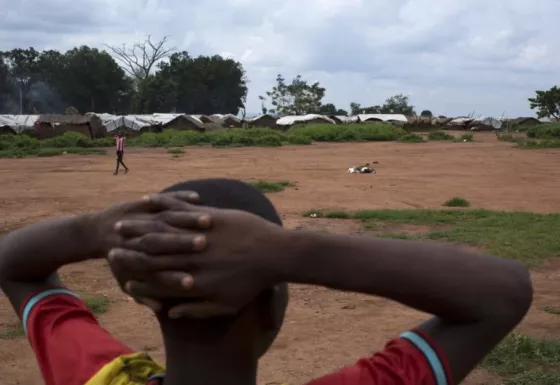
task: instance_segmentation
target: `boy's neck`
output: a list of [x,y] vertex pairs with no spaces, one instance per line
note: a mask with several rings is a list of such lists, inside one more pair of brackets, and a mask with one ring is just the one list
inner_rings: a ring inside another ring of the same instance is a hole
[[249,355],[234,349],[229,349],[223,346],[204,346],[191,344],[174,340],[165,339],[166,361],[166,373],[164,381],[164,385],[205,385],[209,384],[224,385],[255,385],[256,381],[258,362]]

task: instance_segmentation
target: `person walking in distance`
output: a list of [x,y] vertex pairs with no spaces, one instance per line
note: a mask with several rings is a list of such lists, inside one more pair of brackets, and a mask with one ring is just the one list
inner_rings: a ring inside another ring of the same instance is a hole
[[114,175],[117,175],[119,170],[119,164],[123,164],[122,165],[125,169],[125,174],[127,174],[129,170],[127,166],[125,165],[123,161],[124,151],[124,143],[126,138],[122,132],[119,132],[117,136],[114,137],[116,141],[116,153],[117,157],[116,168]]

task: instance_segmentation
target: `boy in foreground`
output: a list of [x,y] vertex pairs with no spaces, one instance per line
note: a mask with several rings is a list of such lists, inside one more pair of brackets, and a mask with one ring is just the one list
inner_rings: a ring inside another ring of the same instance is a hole
[[[258,360],[269,348],[281,327],[287,303],[286,282],[313,284],[386,297],[435,316],[389,342],[383,350],[344,369],[311,382],[315,385],[402,384],[441,385],[459,383],[476,365],[525,315],[531,303],[532,289],[528,271],[517,262],[463,251],[435,244],[286,230],[270,201],[255,189],[241,182],[228,180],[203,180],[179,184],[150,199],[116,206],[99,213],[51,221],[14,231],[0,240],[0,283],[15,309],[22,318],[27,335],[35,351],[47,385],[184,384],[255,385]],[[136,354],[101,328],[85,305],[61,284],[55,271],[63,265],[108,254],[111,267],[120,285],[155,311],[163,334],[167,360],[167,373],[146,355]],[[185,191],[198,192],[200,207],[185,202],[196,198]]]

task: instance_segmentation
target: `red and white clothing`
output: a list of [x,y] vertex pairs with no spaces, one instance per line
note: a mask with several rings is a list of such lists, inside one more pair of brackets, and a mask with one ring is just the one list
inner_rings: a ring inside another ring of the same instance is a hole
[[[77,295],[66,289],[49,287],[33,295],[23,304],[21,312],[24,329],[35,353],[46,385],[84,385],[105,366],[117,358],[134,352],[101,327],[86,305]],[[404,333],[388,343],[383,350],[368,358],[361,359],[354,365],[310,382],[309,385],[452,385],[452,378],[445,357],[429,336],[418,329]],[[145,385],[163,385],[163,371],[153,373],[153,369]]]
[[117,137],[119,136],[113,138],[116,140],[116,151],[119,152],[123,152],[124,150],[125,137]]

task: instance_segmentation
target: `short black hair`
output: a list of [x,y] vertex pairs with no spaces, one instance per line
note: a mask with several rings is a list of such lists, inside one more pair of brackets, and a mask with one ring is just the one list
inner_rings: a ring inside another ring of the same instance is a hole
[[201,179],[181,182],[164,189],[162,193],[177,191],[194,191],[198,193],[200,197],[200,204],[204,206],[225,209],[232,209],[249,212],[269,221],[282,226],[282,221],[271,201],[257,189],[246,183],[235,179],[217,178],[215,179]]
[[[178,191],[193,191],[198,193],[200,197],[200,205],[222,209],[230,209],[243,211],[251,213],[278,225],[282,226],[282,221],[271,201],[262,193],[252,186],[239,180],[220,178],[214,179],[202,179],[186,181],[175,184],[162,190],[162,193]],[[277,297],[282,299],[276,302],[276,306],[282,307],[282,319],[287,303],[288,290],[286,283],[281,283],[273,287],[280,293]],[[216,334],[221,334],[225,333],[235,317],[224,317],[223,322],[214,322],[211,327]],[[168,309],[176,305],[191,300],[184,298],[171,298],[162,300],[164,310]],[[158,314],[158,318],[167,325],[175,324],[180,325],[181,320],[170,320],[162,314]],[[260,294],[265,295],[268,290]]]

